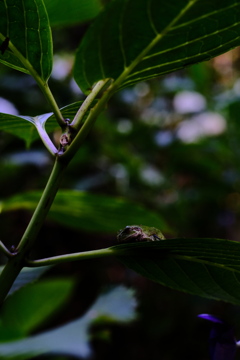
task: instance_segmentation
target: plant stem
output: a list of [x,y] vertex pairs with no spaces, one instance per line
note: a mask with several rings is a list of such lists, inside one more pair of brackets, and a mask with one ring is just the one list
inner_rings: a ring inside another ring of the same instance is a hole
[[96,98],[96,97],[103,88],[109,81],[111,79],[107,79],[97,82],[92,91],[87,97],[79,109],[74,118],[71,124],[70,124],[72,128],[76,129],[77,131],[79,130],[82,123],[84,117],[87,112]]
[[[25,232],[16,250],[16,253],[11,257],[0,275],[0,304],[3,302],[9,291],[14,281],[23,267],[26,265],[26,259],[29,252],[35,241],[39,231],[46,217],[58,190],[59,186],[64,170],[77,151],[93,125],[97,117],[105,107],[109,99],[115,90],[115,88],[111,86],[107,89],[94,107],[91,106],[93,101],[101,89],[105,86],[109,79],[99,82],[90,101],[85,101],[86,106],[82,110],[84,114],[91,108],[88,117],[65,153],[56,157],[55,164],[45,189]],[[105,249],[107,250],[102,250],[102,256],[113,255],[112,251]],[[79,115],[76,119],[75,125],[81,121],[83,115],[82,115],[81,111]],[[96,253],[90,253],[86,256],[96,257]],[[40,78],[39,86],[42,88],[44,84]],[[72,261],[77,256],[79,260],[79,255],[73,255]],[[69,261],[69,256],[67,254],[65,261]],[[85,255],[81,255],[82,259]],[[98,251],[98,256],[101,254]],[[59,263],[59,256],[57,260]],[[43,261],[46,263],[47,259]],[[65,121],[64,124],[66,126]]]
[[39,83],[37,78],[35,78],[36,82],[38,83],[39,87],[42,91],[50,105],[53,111],[57,121],[60,127],[63,128],[67,125],[66,124],[59,108],[51,91],[48,85],[48,83],[43,83],[42,79],[40,78],[39,77],[40,81]]
[[35,267],[53,265],[73,261],[83,260],[87,259],[105,257],[109,256],[113,256],[116,252],[116,251],[110,248],[106,248],[106,249],[95,250],[75,253],[57,256],[52,257],[38,260],[27,260],[26,262],[26,266],[31,267]]
[[66,166],[66,163],[65,165],[56,158],[53,169],[45,189],[34,213],[23,236],[16,250],[18,252],[24,251],[27,248],[31,247],[34,241],[51,206],[58,190],[62,176]]
[[61,162],[57,157],[51,174],[45,189],[25,232],[15,252],[6,265],[0,275],[0,304],[3,302],[13,283],[19,273],[25,265],[25,259],[28,253],[33,245],[35,241],[39,231],[45,219],[54,199],[59,187],[62,176],[67,164],[66,162]]
[[64,128],[66,125],[64,119],[52,93],[48,85],[47,80],[43,80],[36,71],[31,64],[17,49],[9,40],[9,44],[8,46],[11,51],[15,54],[25,67],[33,78],[34,78],[42,92],[46,98],[49,103],[58,123],[61,128]]
[[[100,113],[104,110],[108,101],[115,91],[115,87],[111,85],[109,87],[103,94],[102,96],[92,108],[91,106],[98,93],[99,95],[100,88],[102,89],[111,79],[106,79],[98,82],[99,87],[97,87],[95,92],[94,92],[94,96],[91,96],[91,101],[87,102],[85,99],[85,105],[83,109],[84,114],[89,110],[89,113],[85,121],[70,145],[66,151],[61,155],[61,158],[67,161],[70,161],[74,155],[78,150],[80,146],[88,134],[95,122]],[[81,114],[81,107],[79,111],[80,113],[76,121],[74,120],[75,124],[81,122],[84,115]]]

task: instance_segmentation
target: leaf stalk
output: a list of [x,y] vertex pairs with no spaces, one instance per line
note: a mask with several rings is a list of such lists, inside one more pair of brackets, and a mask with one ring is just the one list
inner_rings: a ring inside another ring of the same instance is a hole
[[74,118],[71,124],[70,124],[72,128],[74,128],[78,131],[82,125],[83,119],[87,112],[98,95],[101,91],[106,85],[110,80],[111,79],[104,79],[106,80],[101,80],[98,82],[97,82],[92,91],[87,97],[79,109]]
[[94,250],[90,251],[74,253],[61,255],[37,260],[26,260],[26,266],[31,267],[47,266],[51,265],[55,265],[67,262],[76,261],[94,258],[98,258],[112,256],[114,255],[116,251],[110,248],[106,248],[104,249]]
[[65,122],[60,110],[50,89],[48,85],[47,80],[46,81],[42,79],[29,62],[18,50],[9,40],[9,44],[8,46],[11,51],[16,55],[30,74],[35,80],[50,105],[53,112],[56,118],[58,123],[61,128],[65,127]]

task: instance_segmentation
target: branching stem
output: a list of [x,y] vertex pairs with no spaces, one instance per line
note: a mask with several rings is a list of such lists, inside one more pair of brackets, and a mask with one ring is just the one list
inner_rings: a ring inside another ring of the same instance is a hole
[[[81,144],[94,124],[97,117],[104,109],[109,99],[115,91],[115,87],[111,85],[103,93],[101,97],[94,106],[92,105],[94,100],[108,83],[110,79],[106,79],[97,83],[89,97],[85,100],[84,105],[79,110],[71,126],[75,127],[79,130],[76,136],[70,144],[66,151],[56,156],[55,164],[45,189],[26,230],[13,256],[9,256],[9,260],[0,275],[0,304],[3,302],[16,278],[23,267],[26,266],[26,260],[29,252],[33,246],[40,229],[41,228],[54,199],[58,190],[63,173],[68,164],[78,150]],[[27,263],[28,266],[40,266],[54,264],[67,261],[72,261],[85,258],[113,255],[113,250],[109,249],[104,249],[91,252],[65,255],[58,257],[50,258]],[[55,113],[61,127],[63,123],[66,128],[65,120],[61,118],[61,114],[57,107],[49,89],[47,85],[42,80],[35,72],[33,68],[31,72],[41,89],[46,94],[48,101],[50,98],[52,104],[55,109]],[[82,120],[88,110],[90,112],[82,126]]]

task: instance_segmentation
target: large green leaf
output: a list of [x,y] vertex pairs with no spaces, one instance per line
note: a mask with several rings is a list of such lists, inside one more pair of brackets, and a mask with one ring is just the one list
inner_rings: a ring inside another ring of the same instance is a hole
[[100,0],[67,0],[69,1],[63,0],[44,0],[45,4],[48,14],[51,26],[62,26],[71,25],[88,21],[97,16],[101,9],[102,5]]
[[6,65],[26,73],[31,73],[34,77],[39,76],[42,80],[47,81],[52,71],[52,42],[51,31],[47,14],[43,0],[0,0],[0,40],[3,42],[6,38],[10,39],[8,48],[0,54],[0,62]]
[[74,282],[69,279],[49,279],[51,280],[46,280],[23,287],[12,295],[7,298],[1,308],[0,315],[0,342],[6,341],[6,335],[8,336],[8,340],[14,337],[24,337],[41,325],[49,321],[52,317],[65,303],[73,288]]
[[76,56],[75,71],[75,79],[83,91],[87,93],[94,83],[101,79],[109,78],[118,79],[117,87],[130,85],[140,81],[156,77],[211,58],[227,51],[240,44],[240,2],[235,0],[172,0],[168,1],[160,0],[116,0],[111,2],[104,12],[98,16],[93,25],[89,30],[81,43]]
[[[88,193],[79,191],[65,190],[58,191],[58,193],[49,213],[49,217],[62,225],[81,230],[95,232],[115,233],[124,226],[134,224],[151,225],[159,228],[163,231],[167,231],[167,225],[160,215],[144,207],[123,198],[120,198]],[[24,209],[33,211],[35,209],[41,194],[40,192],[31,192],[15,196],[0,203],[0,208],[2,212],[20,209]]]
[[170,239],[161,241],[123,244],[111,248],[118,257],[124,264],[138,273],[150,279],[168,287],[181,291],[211,299],[220,300],[240,305],[240,244],[229,240],[211,239]]
[[91,353],[91,349],[89,343],[89,329],[92,323],[98,320],[120,322],[128,322],[135,319],[136,300],[132,291],[123,287],[119,287],[109,292],[100,296],[88,311],[83,317],[69,323],[56,329],[30,337],[29,338],[17,341],[11,341],[0,344],[0,349],[1,359],[12,359],[17,360],[31,359],[36,356],[45,354],[50,355],[63,354],[72,356],[78,358],[87,358]]

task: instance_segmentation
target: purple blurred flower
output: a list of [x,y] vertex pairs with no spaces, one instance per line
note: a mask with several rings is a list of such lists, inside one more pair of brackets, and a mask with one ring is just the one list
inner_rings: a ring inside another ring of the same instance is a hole
[[221,319],[213,315],[207,314],[201,314],[197,316],[199,317],[212,322],[212,327],[209,338],[210,354],[211,360],[234,360],[237,346],[236,340],[234,336],[234,332],[233,327]]

